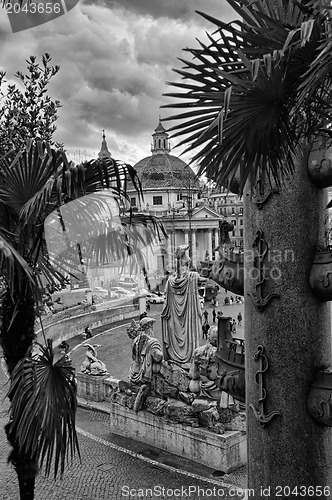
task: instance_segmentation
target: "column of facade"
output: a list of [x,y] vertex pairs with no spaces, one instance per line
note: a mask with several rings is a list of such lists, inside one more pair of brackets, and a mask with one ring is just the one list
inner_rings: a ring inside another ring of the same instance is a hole
[[[219,245],[219,229],[217,228],[214,229],[215,244],[215,248],[217,248]],[[219,252],[217,249],[215,252],[215,260],[218,260],[219,258]]]
[[171,236],[170,234],[170,238],[165,239],[164,243],[166,259],[167,259],[166,265],[166,269],[169,270],[170,270],[171,264]]
[[184,232],[185,245],[189,245],[189,231],[186,229],[183,230]]
[[208,229],[208,248],[207,248],[209,255],[210,259],[212,259],[212,229]]
[[176,261],[174,253],[177,246],[177,238],[176,231],[177,230],[173,229],[172,236],[172,243],[171,252],[172,266],[174,271],[176,268]]
[[196,229],[193,229],[192,232],[192,257],[193,265],[196,266],[197,261],[197,257],[196,240]]

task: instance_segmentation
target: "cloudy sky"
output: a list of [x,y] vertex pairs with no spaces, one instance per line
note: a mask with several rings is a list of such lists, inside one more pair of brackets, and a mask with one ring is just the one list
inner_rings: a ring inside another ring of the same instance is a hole
[[[95,156],[100,149],[102,129],[106,130],[107,143],[113,157],[133,164],[150,154],[151,136],[158,123],[159,114],[163,117],[172,114],[172,110],[160,109],[161,105],[172,101],[161,94],[174,90],[165,83],[178,78],[171,68],[182,68],[176,57],[191,58],[181,50],[186,47],[198,47],[196,38],[207,42],[205,31],[213,32],[214,26],[194,12],[199,10],[225,21],[233,20],[236,16],[225,0],[80,0],[79,4],[68,13],[52,21],[37,27],[13,34],[8,19],[4,11],[0,7],[0,44],[1,48],[0,69],[6,71],[8,80],[18,70],[25,71],[25,61],[31,54],[39,57],[46,52],[50,53],[53,64],[60,65],[60,71],[54,78],[49,90],[52,97],[61,101],[55,139],[64,143],[70,157],[77,162]],[[173,153],[179,155],[181,150],[176,148]],[[175,146],[175,139],[170,145]]]

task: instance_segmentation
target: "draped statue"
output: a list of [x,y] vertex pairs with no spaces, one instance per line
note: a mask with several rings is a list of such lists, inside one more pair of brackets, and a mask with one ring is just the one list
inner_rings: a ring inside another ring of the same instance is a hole
[[180,246],[175,253],[177,260],[177,273],[170,276],[165,287],[166,299],[165,305],[161,314],[162,332],[162,340],[164,359],[172,361],[186,368],[188,368],[193,357],[194,351],[199,345],[199,337],[201,333],[202,317],[198,289],[200,283],[207,281],[195,271],[189,269],[190,259],[185,256],[188,246]]

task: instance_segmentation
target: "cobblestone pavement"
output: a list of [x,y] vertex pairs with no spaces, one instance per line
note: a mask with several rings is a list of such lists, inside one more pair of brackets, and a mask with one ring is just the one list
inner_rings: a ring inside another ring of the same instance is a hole
[[[63,478],[54,481],[52,477],[46,478],[41,474],[37,479],[35,500],[121,500],[126,498],[165,499],[189,498],[194,499],[209,498],[244,499],[245,471],[242,469],[221,478],[219,472],[191,462],[137,442],[110,433],[108,414],[103,411],[98,411],[98,403],[93,407],[79,407],[77,417],[77,426],[81,455],[81,462],[77,456],[67,467]],[[1,400],[0,421],[0,500],[15,500],[19,498],[16,474],[7,462],[9,447],[3,430],[8,418],[8,401],[5,396],[7,390],[5,373],[0,369],[0,396]],[[225,315],[238,315],[237,306],[221,307]],[[103,344],[113,343],[115,338],[114,334],[103,338]],[[154,306],[150,314],[160,317],[160,306]],[[76,338],[71,341],[71,348],[82,341]],[[113,361],[119,354],[118,349],[113,349]],[[122,366],[126,361],[122,358],[118,364]],[[123,331],[119,336],[119,346],[121,342]],[[227,307],[231,308],[232,314],[227,313]]]
[[[158,450],[144,447],[139,451],[135,451],[135,446],[123,447],[123,441],[118,437],[119,444],[112,443],[112,436],[109,430],[109,419],[107,414],[97,411],[87,410],[80,408],[77,417],[77,426],[81,456],[81,462],[77,457],[67,467],[63,478],[55,481],[51,478],[46,478],[40,475],[36,483],[36,500],[119,500],[127,498],[164,499],[187,498],[197,499],[208,498],[243,499],[243,490],[212,476],[205,479],[202,475],[213,472],[205,468],[201,468],[200,473],[188,472],[188,464],[181,464],[181,459],[168,454],[162,454],[162,462],[158,462]],[[2,406],[0,418],[1,429],[0,434],[0,500],[17,500],[19,496],[16,475],[11,466],[6,463],[9,448],[4,434],[3,427],[7,420],[5,410]]]

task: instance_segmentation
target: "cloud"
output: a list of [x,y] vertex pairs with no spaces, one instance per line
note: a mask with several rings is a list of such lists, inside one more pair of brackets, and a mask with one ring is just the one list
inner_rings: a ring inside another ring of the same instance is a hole
[[[213,16],[217,16],[227,22],[234,17],[233,10],[225,0],[161,0],[110,0],[106,1],[100,0],[97,3],[106,7],[108,6],[111,10],[118,9],[128,12],[132,12],[141,16],[152,16],[154,19],[167,18],[174,20],[178,20],[182,22],[193,21],[199,24],[205,24],[208,22],[198,17],[195,11],[201,11]],[[85,0],[85,4],[97,4],[92,0]]]
[[[186,47],[198,47],[196,37],[205,41],[206,22],[193,11],[198,9],[214,15],[220,11],[220,19],[229,20],[229,11],[224,0],[153,0],[89,1],[85,0],[67,14],[56,20],[30,30],[12,34],[5,16],[0,17],[1,68],[10,76],[19,70],[24,72],[26,59],[32,54],[39,57],[47,51],[51,54],[53,64],[60,65],[60,71],[53,79],[49,89],[51,96],[61,101],[55,139],[64,144],[69,153],[81,158],[93,156],[100,150],[102,129],[105,129],[109,149],[114,157],[133,163],[150,154],[151,135],[156,127],[159,115],[173,114],[171,110],[160,110],[161,105],[171,101],[162,95],[171,90],[165,83],[178,78],[171,68],[182,66],[177,57],[191,58],[181,50]],[[208,30],[213,31],[213,24]]]

